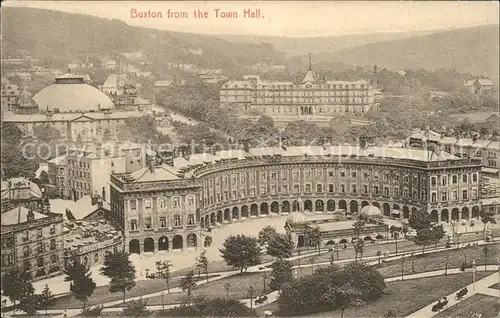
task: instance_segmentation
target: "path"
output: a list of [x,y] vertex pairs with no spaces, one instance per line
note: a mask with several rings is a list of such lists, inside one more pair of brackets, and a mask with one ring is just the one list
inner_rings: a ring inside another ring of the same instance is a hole
[[[498,280],[498,273],[496,272],[480,280],[475,282],[475,293],[474,290],[474,284],[470,284],[465,286],[469,292],[466,297],[459,300],[455,298],[456,293],[462,289],[461,288],[446,296],[448,303],[447,309],[457,304],[475,294],[483,294],[495,297],[499,297],[499,291],[488,287],[499,281]],[[439,312],[432,312],[432,307],[436,304],[437,300],[421,309],[406,317],[409,318],[421,318],[423,317],[428,318],[433,317],[439,314]],[[489,265],[487,270],[500,270],[500,268],[496,265]]]
[[[404,280],[408,280],[413,279],[443,275],[445,270],[435,270],[435,271],[413,274],[408,274],[404,276]],[[272,264],[272,262],[268,262],[254,266],[248,268],[247,272],[268,272],[272,270],[271,268],[265,267]],[[240,270],[235,270],[235,271],[212,273],[212,275],[220,275],[209,280],[212,282],[239,274]],[[166,293],[166,290],[149,294],[128,298],[127,297],[126,302],[160,296]],[[314,264],[306,264],[293,266],[294,269],[299,268],[305,268],[313,266],[320,266],[330,264],[330,261]],[[406,257],[411,255],[413,253],[407,252],[409,253],[399,254],[396,256],[390,256],[382,259],[389,261],[400,259],[404,256]],[[107,302],[108,303],[100,304],[104,307],[112,307],[123,304],[123,300],[119,299],[119,300]],[[66,311],[68,317],[77,315],[81,313],[81,309],[71,309]],[[425,251],[424,254],[436,253],[445,250],[456,249],[457,247],[453,248],[444,248],[433,250]],[[378,263],[378,256],[372,256],[364,259],[375,259],[374,261],[366,262],[367,265],[374,265]],[[462,273],[458,267],[454,269],[448,269],[446,273],[451,274]],[[183,292],[180,287],[170,288],[170,293],[174,293]],[[390,278],[386,278],[385,281],[388,282],[401,280],[400,276]],[[344,260],[334,261],[334,264],[349,262],[355,261],[353,259],[348,259]],[[488,265],[488,270],[495,270],[498,265]],[[49,313],[61,313],[60,309],[48,310]],[[303,255],[290,257],[288,260],[298,259],[305,256]],[[207,284],[205,280],[197,282],[197,285]],[[491,244],[496,244],[492,243],[478,242],[478,245]],[[271,297],[264,303],[267,304],[271,302]],[[244,300],[242,301],[249,305],[249,300]],[[12,314],[12,312],[9,312],[5,315]],[[112,311],[117,311],[114,309],[109,309]],[[304,257],[309,257],[310,255]]]

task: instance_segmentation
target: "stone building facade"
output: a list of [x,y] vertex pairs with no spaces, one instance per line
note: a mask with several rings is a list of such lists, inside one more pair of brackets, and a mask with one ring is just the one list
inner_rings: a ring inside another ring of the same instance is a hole
[[205,230],[250,218],[257,218],[300,211],[309,211],[315,213],[327,213],[341,210],[348,213],[356,213],[369,204],[380,209],[385,217],[408,219],[413,212],[420,210],[428,211],[437,223],[478,217],[481,206],[479,184],[481,169],[481,159],[463,159],[443,152],[439,153],[419,149],[387,148],[376,147],[365,149],[351,146],[263,148],[221,151],[202,159],[184,160],[182,169],[177,170],[165,165],[147,171],[141,170],[131,174],[115,174],[111,176],[111,215],[124,230],[126,247],[134,251],[150,251],[178,249],[187,246],[193,246],[194,238],[199,242]]

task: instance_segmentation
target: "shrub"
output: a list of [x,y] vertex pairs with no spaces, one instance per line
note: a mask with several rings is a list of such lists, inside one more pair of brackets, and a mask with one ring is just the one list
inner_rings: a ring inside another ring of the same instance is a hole
[[257,315],[256,311],[249,308],[238,300],[234,299],[218,298],[199,298],[194,300],[192,305],[184,305],[160,312],[156,316],[165,317],[256,317]]
[[92,307],[85,307],[82,311],[81,316],[86,317],[100,317],[103,309],[103,306],[96,306]]
[[147,306],[147,302],[141,299],[137,300],[133,300],[127,303],[126,306],[123,311],[123,316],[132,317],[150,316],[150,313],[146,306]]

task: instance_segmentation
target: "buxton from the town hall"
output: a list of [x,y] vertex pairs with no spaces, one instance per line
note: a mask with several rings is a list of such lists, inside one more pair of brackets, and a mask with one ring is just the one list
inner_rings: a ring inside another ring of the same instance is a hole
[[1,10],[1,317],[332,317],[336,318],[435,317],[500,318],[500,208],[499,3],[495,1],[396,2],[392,1],[42,1],[6,0]]

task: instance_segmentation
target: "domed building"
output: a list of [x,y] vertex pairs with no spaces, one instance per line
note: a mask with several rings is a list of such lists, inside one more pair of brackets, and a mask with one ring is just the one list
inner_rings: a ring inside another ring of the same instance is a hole
[[378,207],[375,206],[370,204],[363,207],[360,212],[360,216],[367,218],[381,218],[384,216],[383,215],[381,211]]
[[44,88],[32,97],[29,92],[25,91],[20,94],[15,105],[11,107],[11,111],[2,112],[2,121],[13,123],[21,130],[25,137],[32,137],[34,133],[34,127],[38,125],[48,125],[60,131],[62,138],[74,141],[86,141],[111,139],[119,133],[120,126],[124,124],[127,118],[144,116],[142,112],[136,109],[126,109],[116,108],[112,100],[104,93],[98,89],[86,83],[84,76],[71,74],[66,74],[55,79],[55,83]]
[[307,217],[304,213],[300,212],[294,212],[290,213],[286,220],[286,223],[291,226],[304,225],[307,223]]
[[109,97],[98,89],[85,83],[84,76],[71,74],[66,74],[55,79],[55,83],[44,88],[35,95],[33,99],[41,109],[56,112],[82,112],[99,111],[114,108],[114,104]]

